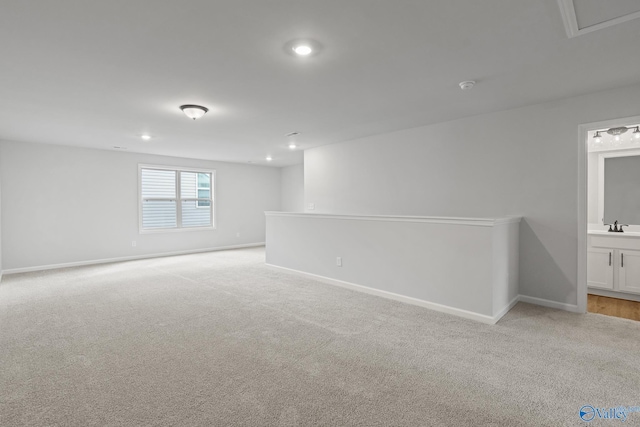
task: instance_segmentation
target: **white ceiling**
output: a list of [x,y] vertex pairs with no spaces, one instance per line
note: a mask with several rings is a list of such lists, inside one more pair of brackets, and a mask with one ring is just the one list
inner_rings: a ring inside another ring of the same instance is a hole
[[[301,149],[400,129],[557,99],[640,82],[640,19],[571,39],[567,38],[557,0],[306,0],[125,0],[93,1],[80,0],[3,0],[0,14],[0,139],[70,145],[107,149],[124,145],[129,151],[218,160],[263,163],[266,155],[272,155],[274,167],[301,162],[302,153],[288,150],[285,135],[298,130]],[[283,44],[301,36],[316,39],[325,47],[319,56],[304,59],[285,54]],[[202,104],[212,109],[204,118],[191,122],[177,108],[184,103]],[[471,79],[479,81],[474,89],[462,92],[456,84]],[[138,137],[146,131],[155,137],[148,143]]]

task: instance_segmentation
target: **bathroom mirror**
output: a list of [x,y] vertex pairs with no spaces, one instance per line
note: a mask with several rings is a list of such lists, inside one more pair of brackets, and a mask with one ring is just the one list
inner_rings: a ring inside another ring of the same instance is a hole
[[613,223],[616,219],[620,223],[634,225],[640,225],[640,151],[603,154],[600,163],[603,169],[603,185],[601,186],[602,216],[604,223]]

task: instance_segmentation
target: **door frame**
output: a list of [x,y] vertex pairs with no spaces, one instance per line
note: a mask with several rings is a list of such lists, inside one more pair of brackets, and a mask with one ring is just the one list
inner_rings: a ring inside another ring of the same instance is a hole
[[578,269],[577,274],[577,300],[578,312],[583,313],[587,313],[587,242],[588,220],[588,170],[587,172],[588,158],[587,139],[589,130],[591,131],[619,126],[628,126],[640,124],[640,116],[634,116],[632,117],[620,118],[588,123],[580,124],[578,128],[578,193],[577,197],[578,211],[578,256],[577,265]]

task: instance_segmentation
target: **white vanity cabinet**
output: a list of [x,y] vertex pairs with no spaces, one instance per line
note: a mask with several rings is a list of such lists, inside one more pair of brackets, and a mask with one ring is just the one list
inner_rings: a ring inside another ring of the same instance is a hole
[[[640,233],[620,233],[590,232],[587,258],[587,284],[589,288],[600,289],[622,293],[640,294]],[[624,298],[624,294],[620,294],[619,298]]]
[[618,269],[618,287],[620,291],[640,294],[640,251],[624,250],[620,250],[620,263]]
[[614,249],[589,248],[588,252],[587,273],[587,283],[588,287],[594,287],[603,289],[614,290],[614,272],[613,261]]

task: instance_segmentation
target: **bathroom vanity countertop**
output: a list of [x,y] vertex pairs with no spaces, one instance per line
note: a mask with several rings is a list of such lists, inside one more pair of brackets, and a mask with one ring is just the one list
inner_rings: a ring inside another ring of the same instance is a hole
[[604,235],[610,237],[640,237],[640,232],[633,232],[629,231],[621,232],[609,232],[605,230],[590,230],[589,229],[588,234],[593,235]]

